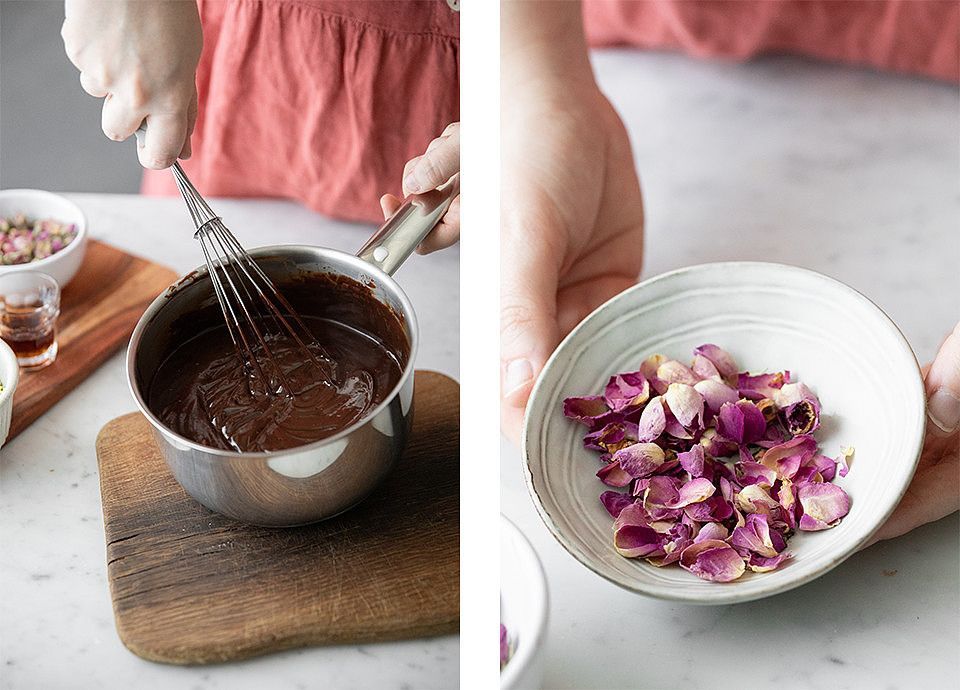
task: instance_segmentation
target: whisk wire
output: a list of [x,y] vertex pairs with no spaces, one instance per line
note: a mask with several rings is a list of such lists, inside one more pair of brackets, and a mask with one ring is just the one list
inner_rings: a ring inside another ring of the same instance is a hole
[[[267,275],[245,250],[233,234],[213,211],[184,173],[178,162],[172,166],[174,178],[196,227],[195,237],[200,243],[209,275],[232,341],[253,379],[260,381],[266,395],[293,394],[279,362],[274,357],[269,341],[276,337],[291,337],[306,357],[320,367],[320,374],[328,379],[332,364],[330,359],[323,355],[312,334]],[[274,332],[268,333],[263,329],[272,320]],[[299,329],[299,334],[287,318],[292,319]]]

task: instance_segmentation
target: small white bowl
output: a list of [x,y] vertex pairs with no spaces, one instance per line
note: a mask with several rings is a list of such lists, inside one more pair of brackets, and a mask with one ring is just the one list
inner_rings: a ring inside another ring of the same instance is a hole
[[11,423],[13,403],[13,396],[19,380],[19,368],[16,355],[13,351],[4,341],[0,340],[0,382],[4,386],[0,394],[0,448],[4,444],[8,435]]
[[0,191],[0,216],[9,217],[21,212],[34,219],[53,219],[60,222],[76,224],[78,236],[65,248],[50,256],[35,262],[0,267],[0,275],[22,271],[38,271],[53,277],[62,289],[74,277],[81,265],[85,254],[88,237],[86,218],[79,206],[62,196],[48,191],[29,189],[9,189]]
[[[727,604],[758,599],[794,588],[826,573],[862,547],[891,514],[911,480],[922,447],[925,425],[925,396],[919,368],[911,348],[893,322],[867,298],[841,282],[802,268],[769,263],[733,262],[693,266],[661,275],[632,287],[598,308],[569,334],[549,360],[531,395],[522,440],[528,489],[544,522],[562,545],[589,569],[628,590],[664,599],[701,604]],[[818,532],[799,532],[787,544],[794,557],[772,573],[748,573],[730,584],[704,581],[676,566],[657,568],[643,560],[620,557],[612,545],[612,520],[597,498],[606,487],[596,479],[597,454],[582,447],[585,428],[563,417],[560,405],[565,397],[593,394],[615,373],[636,370],[644,358],[657,352],[688,362],[695,346],[712,342],[731,352],[741,369],[757,372],[787,369],[819,395],[823,408],[822,426],[815,434],[825,455],[837,456],[842,444],[856,448],[848,476],[836,480],[852,497],[851,511],[836,528]]]
[[501,622],[507,629],[513,653],[500,675],[501,689],[506,690],[540,690],[543,677],[543,649],[548,617],[548,596],[544,571],[536,554],[529,542],[513,523],[501,514],[500,545],[500,562]]

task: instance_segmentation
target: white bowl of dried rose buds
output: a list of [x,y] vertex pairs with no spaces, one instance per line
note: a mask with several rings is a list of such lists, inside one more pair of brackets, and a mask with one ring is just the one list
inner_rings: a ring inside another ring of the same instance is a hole
[[87,241],[87,221],[80,207],[63,196],[47,191],[31,189],[0,189],[0,275],[21,271],[37,271],[52,276],[62,288],[74,277],[83,262]]
[[660,598],[697,604],[728,604],[761,598],[794,588],[826,573],[865,545],[894,510],[910,483],[924,441],[925,405],[922,376],[911,348],[895,325],[871,300],[839,281],[803,268],[759,262],[726,262],[688,267],[641,282],[602,305],[570,333],[549,360],[530,397],[523,436],[527,485],[541,517],[562,546],[594,572],[631,591]]

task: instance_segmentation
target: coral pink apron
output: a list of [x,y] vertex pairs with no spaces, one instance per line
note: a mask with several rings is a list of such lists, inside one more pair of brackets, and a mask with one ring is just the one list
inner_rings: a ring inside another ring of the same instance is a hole
[[[197,75],[199,114],[192,139],[193,155],[183,166],[203,195],[293,198],[326,215],[365,222],[382,220],[378,199],[386,191],[399,195],[404,162],[424,151],[428,143],[459,117],[459,18],[445,0],[359,2],[355,0],[198,0],[205,41]],[[142,187],[144,194],[176,194],[170,171],[145,171]]]
[[906,73],[955,82],[960,81],[960,40],[960,4],[953,0],[700,0],[694,2],[586,0],[584,10],[588,39],[593,46],[625,45],[649,49],[680,50],[696,56],[742,59],[765,53],[788,53]]

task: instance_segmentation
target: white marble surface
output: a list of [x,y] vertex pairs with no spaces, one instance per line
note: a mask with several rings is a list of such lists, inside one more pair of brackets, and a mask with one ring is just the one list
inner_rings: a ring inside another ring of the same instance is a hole
[[[4,690],[50,690],[82,688],[188,688],[192,690],[241,689],[374,688],[456,688],[459,676],[459,640],[455,636],[387,644],[304,649],[242,662],[205,667],[181,668],[145,662],[125,649],[115,631],[106,577],[104,540],[94,440],[99,429],[109,420],[135,408],[126,385],[121,356],[117,355],[1,451],[0,465],[0,687]],[[78,194],[70,195],[87,213],[92,236],[185,272],[203,262],[181,200]],[[457,248],[427,257],[412,256],[396,276],[417,309],[423,337],[417,366],[457,376],[459,364],[459,252]],[[215,200],[214,205],[245,245],[308,242],[355,252],[371,232],[367,226],[333,222],[289,202],[259,200]]]
[[[790,59],[769,59],[743,65],[698,62],[678,56],[606,51],[594,55],[599,82],[621,113],[632,137],[648,213],[645,277],[692,263],[730,259],[772,260],[805,266],[844,280],[877,302],[900,326],[922,361],[927,361],[960,315],[960,205],[957,194],[958,91],[942,84]],[[764,601],[717,608],[684,606],[633,595],[595,576],[560,548],[539,519],[524,487],[518,450],[504,440],[501,457],[502,511],[530,537],[546,568],[551,598],[545,688],[707,688],[900,689],[957,687],[960,677],[958,522],[956,514],[902,538],[867,549],[814,583]]]

